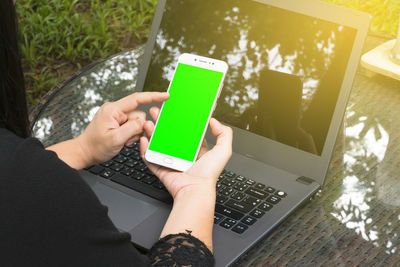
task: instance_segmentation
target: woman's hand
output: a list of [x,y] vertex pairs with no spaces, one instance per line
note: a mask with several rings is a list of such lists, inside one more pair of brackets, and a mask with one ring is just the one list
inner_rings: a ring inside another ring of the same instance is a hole
[[107,103],[103,104],[85,130],[77,139],[82,147],[90,157],[93,163],[98,163],[106,161],[118,154],[125,144],[129,145],[136,141],[138,141],[143,132],[143,125],[146,119],[146,113],[135,109],[141,104],[148,104],[154,102],[161,102],[167,100],[169,96],[169,93],[147,92],[135,93],[130,95],[115,102]]
[[[210,125],[213,135],[217,137],[216,145],[210,150],[209,150],[205,141],[203,143],[197,160],[191,168],[184,172],[175,171],[171,169],[150,163],[145,160],[144,154],[148,147],[148,139],[145,137],[141,137],[140,142],[140,148],[143,160],[145,161],[149,168],[162,182],[170,193],[175,199],[181,192],[194,188],[199,191],[200,188],[209,190],[211,193],[215,192],[216,181],[230,157],[232,152],[232,129],[223,125],[215,119],[213,117],[210,121]],[[150,121],[146,121],[144,125],[144,129],[147,136],[150,138],[154,130],[154,124]],[[150,108],[150,113],[154,120],[157,120],[160,110],[156,107]]]
[[[232,129],[223,125],[214,119],[211,119],[210,126],[212,132],[217,138],[216,145],[209,151],[205,142],[204,142],[201,148],[198,159],[190,169],[185,172],[180,172],[146,162],[147,165],[152,172],[159,177],[174,199],[173,208],[163,229],[160,238],[172,234],[185,233],[190,230],[192,235],[204,242],[208,248],[212,251],[212,237],[213,219],[216,196],[216,181],[230,157],[232,153]],[[140,148],[142,157],[145,161],[144,154],[148,147],[148,140],[145,136],[140,138]],[[154,124],[148,120],[144,125],[144,130],[149,138],[154,130]],[[149,112],[155,121],[158,116],[159,112],[158,108],[153,107]]]
[[169,93],[149,92],[134,93],[115,102],[107,103],[103,104],[95,115],[93,119],[81,135],[74,139],[46,148],[55,151],[62,160],[75,169],[80,169],[98,163],[106,161],[117,155],[124,145],[128,145],[136,141],[138,141],[143,132],[143,125],[146,119],[145,112],[136,110],[138,105],[164,101],[168,99]]

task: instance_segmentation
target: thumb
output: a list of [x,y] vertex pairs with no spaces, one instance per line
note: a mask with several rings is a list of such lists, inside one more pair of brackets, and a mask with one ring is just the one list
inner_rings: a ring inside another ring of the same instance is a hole
[[231,128],[220,123],[219,121],[214,118],[213,117],[210,121],[210,127],[213,135],[217,138],[215,148],[220,148],[223,150],[227,151],[231,151],[232,145],[232,143],[233,133]]
[[115,132],[115,137],[118,144],[123,144],[127,142],[130,139],[135,136],[142,134],[143,130],[143,128],[144,120],[140,118],[136,118],[127,121],[118,128],[114,130]]

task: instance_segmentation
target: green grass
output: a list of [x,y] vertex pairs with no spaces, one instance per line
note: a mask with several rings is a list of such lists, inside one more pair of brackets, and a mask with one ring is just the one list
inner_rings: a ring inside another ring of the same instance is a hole
[[[157,2],[156,0],[17,0],[17,9],[21,39],[21,48],[29,103],[34,106],[46,92],[84,66],[96,60],[116,53],[128,48],[133,48],[139,43],[145,42],[147,37]],[[374,17],[371,26],[371,31],[396,35],[400,11],[400,0],[324,0],[371,13]]]
[[148,33],[157,1],[153,0],[28,0],[17,0],[17,9],[21,39],[21,48],[29,103],[35,105],[45,93],[61,81],[85,65],[98,59],[108,56],[145,41]]

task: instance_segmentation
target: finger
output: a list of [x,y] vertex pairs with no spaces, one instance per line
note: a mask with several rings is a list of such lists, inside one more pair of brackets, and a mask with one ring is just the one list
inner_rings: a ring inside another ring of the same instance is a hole
[[157,107],[152,107],[150,110],[150,114],[154,121],[157,121],[160,111],[161,110]]
[[135,136],[138,135],[142,134],[143,130],[143,126],[144,122],[139,119],[135,119],[137,120],[129,120],[122,125],[118,128],[113,131],[116,131],[112,134],[114,134],[116,139],[116,143],[120,144],[124,144],[129,140]]
[[128,140],[125,144],[126,146],[130,146],[134,143],[138,141],[139,141],[139,140],[141,136],[142,135],[136,135],[134,136]]
[[216,144],[213,149],[218,149],[231,152],[232,148],[232,143],[233,133],[231,128],[227,126],[222,125],[219,121],[214,118],[213,117],[210,121],[210,127],[213,135],[216,136],[217,140],[216,139]]
[[140,152],[142,159],[149,169],[158,177],[160,177],[160,166],[157,165],[149,162],[145,159],[145,154],[148,148],[149,144],[148,138],[146,137],[142,137],[140,138],[140,142],[139,149],[140,147]]
[[141,119],[143,121],[147,120],[146,119],[146,113],[144,111],[136,110],[134,111],[129,113],[128,116],[128,120],[135,119]]
[[119,100],[114,103],[122,110],[120,111],[122,111],[126,113],[130,112],[134,110],[141,104],[148,104],[154,102],[161,102],[166,100],[169,98],[169,94],[165,92],[166,93],[156,92],[142,92],[138,93],[134,93]]
[[144,131],[147,137],[150,139],[154,131],[155,126],[153,122],[149,121],[146,121],[143,126]]

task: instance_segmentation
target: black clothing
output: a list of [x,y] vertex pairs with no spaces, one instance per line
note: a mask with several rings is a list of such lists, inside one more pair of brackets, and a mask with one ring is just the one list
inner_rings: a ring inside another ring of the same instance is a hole
[[0,266],[147,266],[151,264],[161,266],[209,266],[213,264],[213,256],[203,243],[189,234],[170,235],[162,239],[155,244],[148,255],[142,255],[130,244],[130,234],[119,232],[107,215],[107,208],[100,203],[96,195],[79,175],[77,171],[71,168],[58,158],[55,152],[45,150],[42,144],[35,138],[22,139],[7,130],[0,127]]

